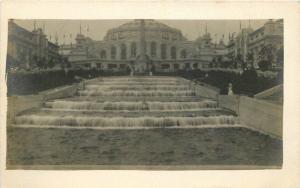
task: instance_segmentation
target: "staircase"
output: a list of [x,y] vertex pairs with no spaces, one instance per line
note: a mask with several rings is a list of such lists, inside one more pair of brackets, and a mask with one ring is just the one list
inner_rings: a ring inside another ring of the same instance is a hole
[[60,128],[80,128],[103,129],[140,129],[163,128],[187,128],[220,127],[231,127],[236,125],[238,121],[236,117],[230,113],[218,107],[216,101],[196,96],[195,90],[190,82],[184,79],[175,77],[138,77],[110,77],[94,79],[86,83],[82,89],[78,91],[76,95],[70,98],[66,98],[47,101],[42,108],[26,111],[15,118],[14,126],[21,127]]

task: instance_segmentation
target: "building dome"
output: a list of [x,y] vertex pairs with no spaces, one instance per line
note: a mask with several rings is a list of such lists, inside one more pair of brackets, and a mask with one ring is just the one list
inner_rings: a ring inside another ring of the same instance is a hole
[[[145,34],[146,40],[148,39],[169,40],[173,41],[176,40],[185,40],[180,30],[170,27],[160,22],[153,20],[145,20]],[[104,40],[108,41],[112,40],[115,41],[127,39],[138,39],[140,35],[140,31],[142,26],[140,20],[135,20],[124,24],[120,26],[109,30],[106,35],[104,39]]]

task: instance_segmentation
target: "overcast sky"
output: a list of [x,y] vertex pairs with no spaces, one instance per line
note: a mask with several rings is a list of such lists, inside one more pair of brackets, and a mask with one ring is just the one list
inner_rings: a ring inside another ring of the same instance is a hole
[[[57,34],[60,44],[64,43],[67,44],[75,41],[74,38],[78,32],[79,34],[80,22],[82,26],[82,33],[86,35],[95,40],[102,40],[108,30],[112,28],[117,27],[123,24],[132,20],[68,20],[36,20],[37,27],[45,28],[45,31],[48,36],[49,40],[51,35],[51,41],[54,42],[54,36]],[[242,27],[248,27],[249,23],[249,20],[156,20],[175,28],[182,30],[182,34],[190,40],[195,40],[199,36],[205,34],[205,25],[207,24],[208,31],[211,35],[213,39],[213,42],[218,41],[224,36],[224,41],[227,42],[229,33],[238,32],[240,28],[240,22]],[[32,31],[34,27],[34,20],[16,20],[14,22],[28,30]],[[262,26],[268,20],[250,20],[250,24],[253,29],[256,29]],[[65,39],[62,38],[65,34]],[[89,28],[89,31],[86,29]]]

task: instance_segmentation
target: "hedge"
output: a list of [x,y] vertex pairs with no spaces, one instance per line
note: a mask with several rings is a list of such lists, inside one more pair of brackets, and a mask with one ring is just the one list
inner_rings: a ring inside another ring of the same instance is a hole
[[[270,76],[263,74],[259,74],[254,70],[248,70],[243,72],[242,74],[236,71],[210,70],[192,70],[188,71],[179,71],[175,73],[154,73],[154,75],[176,76],[180,76],[190,80],[195,80],[200,81],[218,88],[220,89],[221,94],[228,94],[228,86],[231,82],[233,86],[233,92],[236,94],[242,94],[252,96],[260,92],[282,83],[283,83],[283,73],[279,72],[276,77],[274,74]],[[34,72],[24,72],[8,73],[7,76],[8,95],[20,95],[35,94],[41,91],[73,83],[76,82],[75,75],[84,78],[92,78],[102,76],[120,76],[129,75],[129,72],[104,72],[101,70],[91,69],[93,70],[71,70],[67,72],[63,70],[53,70]]]
[[160,73],[157,75],[169,75],[180,76],[190,80],[200,81],[207,84],[211,85],[220,89],[221,94],[228,94],[228,86],[231,82],[233,86],[233,92],[236,94],[246,95],[251,97],[256,94],[270,88],[283,83],[283,73],[279,71],[275,77],[274,74],[268,76],[259,74],[254,70],[247,70],[242,73],[232,71],[214,70],[193,70],[189,71],[179,71],[176,73]]
[[7,96],[16,95],[23,95],[36,94],[41,91],[61,86],[74,83],[79,81],[75,79],[75,75],[86,79],[91,78],[102,76],[126,75],[129,73],[124,72],[115,73],[113,72],[104,72],[100,70],[93,69],[91,70],[71,70],[66,72],[63,70],[54,70],[30,72],[23,72],[7,73]]

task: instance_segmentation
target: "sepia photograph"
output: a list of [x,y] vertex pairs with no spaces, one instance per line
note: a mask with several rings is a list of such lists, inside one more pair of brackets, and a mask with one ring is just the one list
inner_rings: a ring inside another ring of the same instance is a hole
[[61,20],[55,19],[9,19],[6,61],[6,80],[7,86],[6,169],[39,170],[105,170],[222,170],[281,169],[283,162],[283,119],[284,30],[285,20],[280,18],[258,19],[169,19],[139,19],[134,19]]

